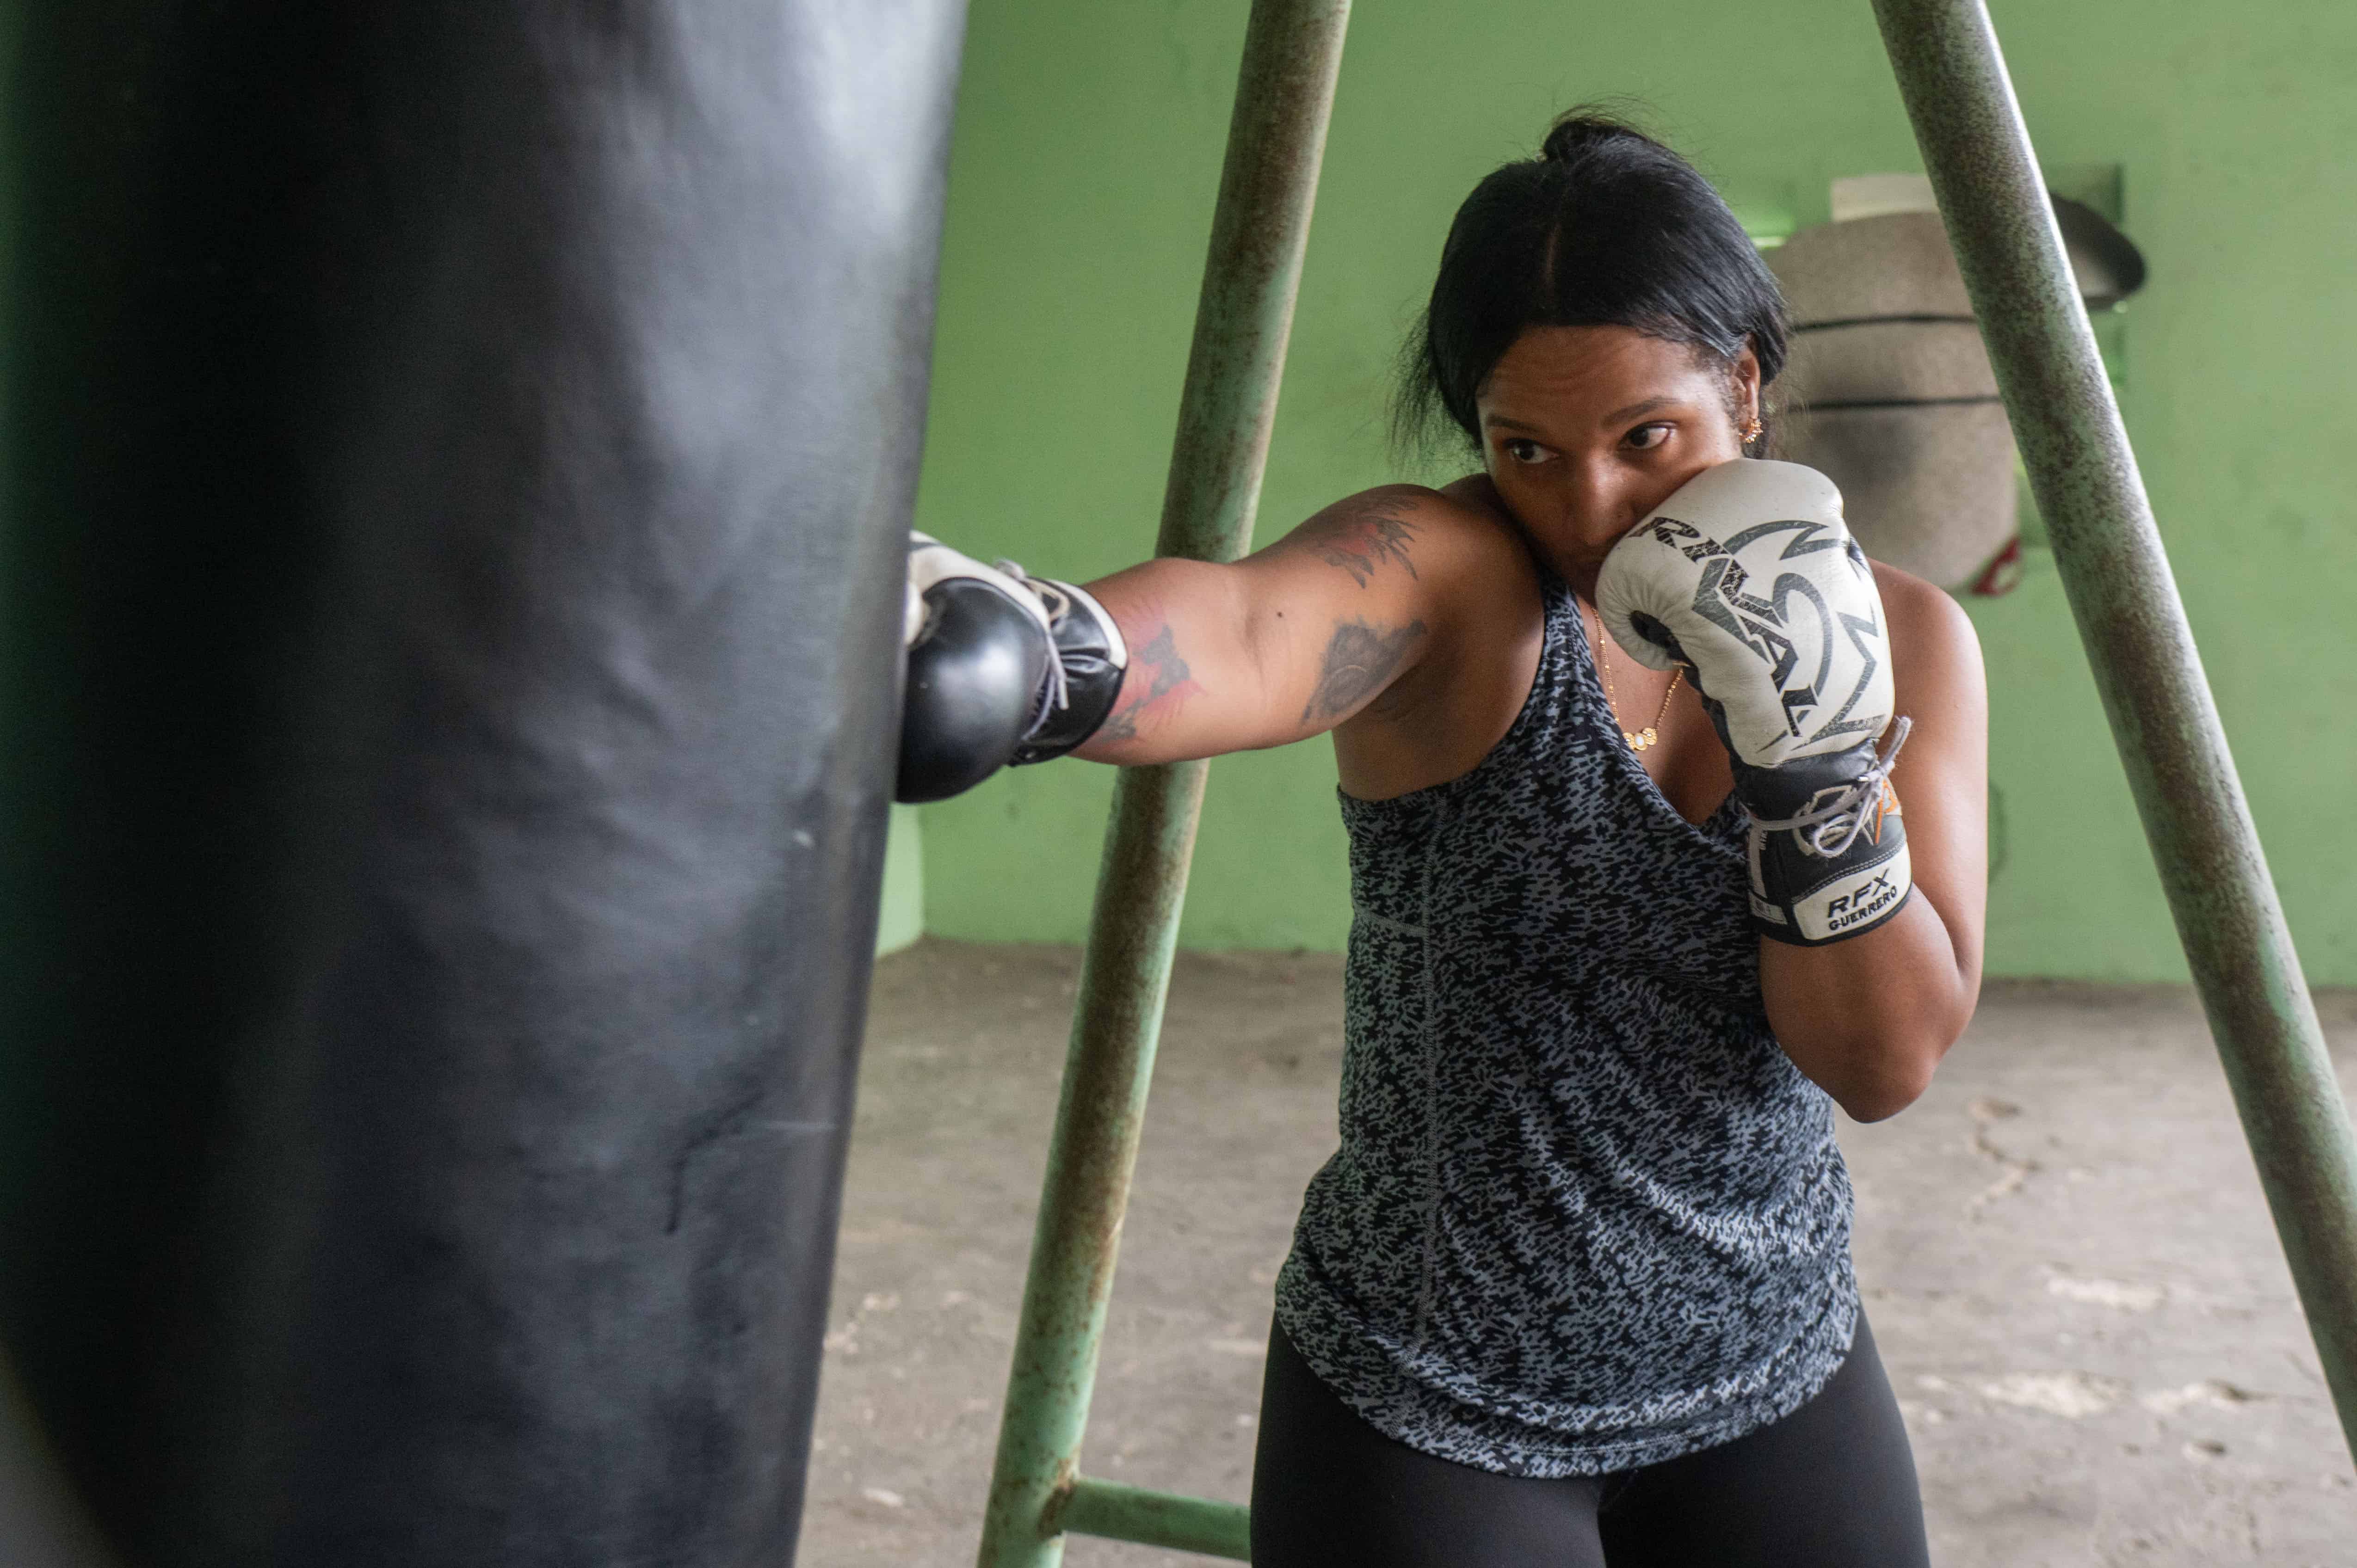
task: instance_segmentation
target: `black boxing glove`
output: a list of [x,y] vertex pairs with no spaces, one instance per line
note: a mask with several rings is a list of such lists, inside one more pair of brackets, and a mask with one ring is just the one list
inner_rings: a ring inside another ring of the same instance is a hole
[[1042,691],[1038,719],[1008,760],[1013,767],[1035,764],[1060,757],[1085,743],[1103,725],[1117,699],[1125,673],[1128,650],[1118,625],[1097,599],[1077,585],[1052,579],[1029,577],[1013,562],[1001,562],[998,566],[1038,596],[1051,629],[1055,651],[1050,690]]
[[906,682],[896,799],[909,804],[948,799],[974,786],[1004,765],[1045,761],[1079,746],[1100,727],[1116,700],[1126,665],[1126,647],[1115,622],[1092,596],[1067,583],[1029,577],[1010,562],[989,567],[920,533],[911,533],[904,616]]
[[905,682],[896,799],[906,803],[940,800],[965,791],[1003,766],[1039,718],[1039,696],[1054,661],[1052,629],[1038,597],[1014,579],[920,534],[911,533],[904,609]]

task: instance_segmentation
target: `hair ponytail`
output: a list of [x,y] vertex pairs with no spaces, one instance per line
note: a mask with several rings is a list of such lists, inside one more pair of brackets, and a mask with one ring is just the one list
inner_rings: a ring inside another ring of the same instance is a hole
[[1660,145],[1625,123],[1587,109],[1574,109],[1555,118],[1538,153],[1540,161],[1570,166],[1598,145],[1623,137],[1658,148]]

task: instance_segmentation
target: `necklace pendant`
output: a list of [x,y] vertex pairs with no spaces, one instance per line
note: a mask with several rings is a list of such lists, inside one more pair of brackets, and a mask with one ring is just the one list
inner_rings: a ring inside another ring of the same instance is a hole
[[1658,739],[1657,730],[1652,726],[1647,726],[1641,733],[1640,749],[1650,747],[1657,743]]
[[1624,740],[1632,749],[1641,752],[1654,744],[1656,737],[1654,732],[1650,728],[1641,733],[1633,733],[1623,731]]

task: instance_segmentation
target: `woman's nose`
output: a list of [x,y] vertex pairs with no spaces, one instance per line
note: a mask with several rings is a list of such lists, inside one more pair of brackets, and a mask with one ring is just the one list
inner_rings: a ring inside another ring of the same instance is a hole
[[1574,466],[1568,477],[1566,501],[1569,522],[1585,542],[1601,544],[1614,540],[1641,520],[1646,510],[1642,477],[1631,474],[1621,465],[1606,461]]

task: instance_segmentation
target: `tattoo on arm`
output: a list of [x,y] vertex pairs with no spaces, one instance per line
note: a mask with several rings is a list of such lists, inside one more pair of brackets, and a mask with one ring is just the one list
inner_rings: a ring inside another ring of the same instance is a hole
[[1416,526],[1407,519],[1414,504],[1405,497],[1386,497],[1369,501],[1346,516],[1311,524],[1300,532],[1301,542],[1327,564],[1350,573],[1359,586],[1365,587],[1379,567],[1388,563],[1399,565],[1413,578],[1417,575],[1408,547],[1416,536]]
[[1116,705],[1093,738],[1116,741],[1138,739],[1140,722],[1157,710],[1164,715],[1205,689],[1192,679],[1188,662],[1178,653],[1169,626],[1165,622],[1145,642],[1135,645]]
[[1324,656],[1319,679],[1301,716],[1302,723],[1338,718],[1387,685],[1405,658],[1408,649],[1427,629],[1420,618],[1390,632],[1380,631],[1361,618],[1337,625]]

